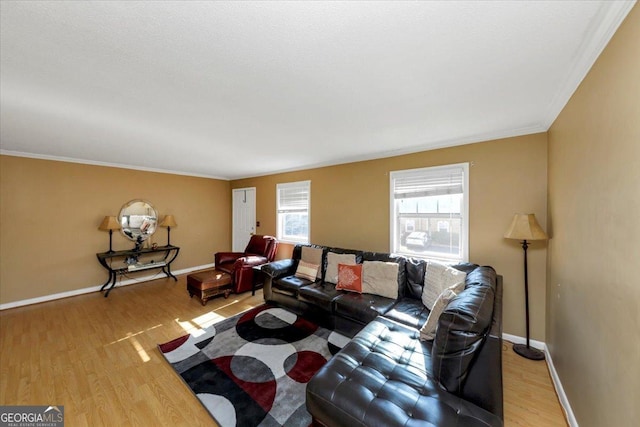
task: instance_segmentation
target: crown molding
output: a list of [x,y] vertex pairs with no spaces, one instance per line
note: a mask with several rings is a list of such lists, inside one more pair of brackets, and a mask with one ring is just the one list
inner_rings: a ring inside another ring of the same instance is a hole
[[499,130],[494,132],[480,133],[449,139],[444,139],[425,144],[410,146],[403,149],[372,153],[367,155],[353,156],[344,158],[339,161],[330,161],[303,165],[299,167],[276,170],[260,174],[244,176],[231,179],[236,180],[255,178],[272,175],[340,165],[358,162],[383,159],[393,157],[446,148],[485,142],[496,140],[546,132],[548,128],[539,123],[523,127],[503,130]]
[[598,15],[593,20],[586,32],[586,37],[578,51],[583,53],[576,58],[567,76],[560,86],[559,90],[552,100],[543,119],[545,130],[549,129],[575,92],[615,33],[635,4],[636,0],[629,1],[619,1],[603,2],[599,9]]
[[122,164],[66,157],[16,151],[0,149],[0,155],[29,158],[43,160],[82,164],[87,165],[126,169],[166,174],[204,178],[221,180],[226,181],[230,181],[230,179],[211,175],[193,173],[181,171],[169,170]]

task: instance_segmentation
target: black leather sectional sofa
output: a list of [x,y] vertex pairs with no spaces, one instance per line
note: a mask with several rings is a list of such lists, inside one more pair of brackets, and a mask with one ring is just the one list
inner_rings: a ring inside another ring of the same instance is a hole
[[[322,277],[313,282],[294,276],[301,254],[302,245],[296,245],[291,259],[276,261],[263,266],[265,299],[309,317],[353,339],[319,371],[307,385],[307,407],[316,425],[337,426],[503,426],[502,367],[502,278],[490,267],[481,267],[474,264],[461,264],[454,267],[467,273],[464,290],[447,307],[439,318],[436,336],[433,341],[420,341],[419,329],[427,320],[430,311],[422,304],[421,298],[427,262],[423,260],[389,254],[309,245],[323,250]],[[324,282],[328,251],[354,254],[358,263],[365,261],[398,262],[398,295],[396,299],[336,290],[334,284]]]

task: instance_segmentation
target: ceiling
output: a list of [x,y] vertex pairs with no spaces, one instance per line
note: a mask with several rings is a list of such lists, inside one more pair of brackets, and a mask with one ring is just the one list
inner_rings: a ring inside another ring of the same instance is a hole
[[228,179],[371,159],[547,130],[635,2],[624,1],[428,2],[326,2],[18,1],[0,2],[0,153]]

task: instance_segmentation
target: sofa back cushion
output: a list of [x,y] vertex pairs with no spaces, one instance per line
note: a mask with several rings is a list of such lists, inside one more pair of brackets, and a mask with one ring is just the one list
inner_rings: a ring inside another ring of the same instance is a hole
[[432,348],[433,376],[450,392],[458,394],[461,390],[469,368],[482,345],[491,325],[494,307],[496,279],[496,274],[492,267],[478,267],[466,276],[465,289],[449,303],[439,319],[436,335]]
[[427,261],[423,259],[413,258],[407,258],[405,262],[406,268],[406,285],[404,289],[401,289],[401,295],[405,297],[412,298],[420,300],[422,295]]
[[294,246],[292,253],[292,259],[297,262],[298,261],[301,259],[301,255],[302,247],[306,246],[310,246],[308,245],[304,245],[298,244]]

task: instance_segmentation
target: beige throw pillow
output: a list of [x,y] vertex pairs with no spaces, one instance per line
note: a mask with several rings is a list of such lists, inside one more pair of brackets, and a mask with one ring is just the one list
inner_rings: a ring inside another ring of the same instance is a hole
[[362,293],[368,293],[394,299],[398,299],[398,271],[399,263],[376,261],[363,261],[362,288]]
[[[301,253],[301,260],[307,263],[319,266],[321,266],[322,262],[322,248],[316,248],[305,246],[303,246]],[[317,273],[317,278],[320,278],[322,273],[319,267]]]
[[422,295],[422,303],[431,311],[435,302],[442,292],[449,287],[461,281],[464,281],[466,277],[466,273],[440,263],[432,261],[428,261],[425,274],[424,285]]
[[426,322],[420,330],[420,340],[424,341],[431,340],[435,338],[439,317],[445,309],[449,302],[455,298],[458,294],[464,290],[466,282],[462,281],[449,287],[442,292],[436,300]]
[[338,254],[331,252],[327,252],[327,267],[325,277],[325,282],[336,284],[338,283],[338,264],[351,265],[356,265],[356,259],[355,254]]
[[308,263],[300,260],[294,276],[312,281],[315,281],[317,277],[317,273],[319,269],[319,265]]

